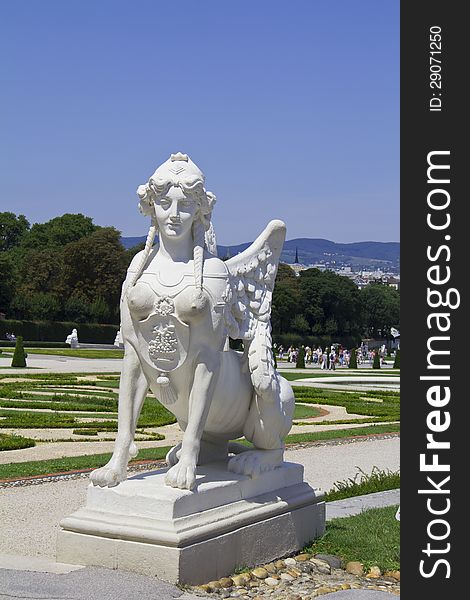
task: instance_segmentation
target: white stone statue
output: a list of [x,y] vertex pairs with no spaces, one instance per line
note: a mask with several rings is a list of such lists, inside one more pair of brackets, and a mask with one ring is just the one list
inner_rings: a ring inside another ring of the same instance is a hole
[[[90,474],[93,484],[103,487],[116,485],[126,479],[128,461],[138,453],[133,438],[143,402],[149,389],[175,416],[184,433],[182,441],[167,454],[167,461],[170,467],[165,477],[166,486],[191,490],[196,486],[196,465],[228,459],[229,471],[254,477],[283,463],[284,439],[291,427],[294,407],[294,396],[290,384],[276,372],[273,361],[270,320],[272,294],[277,267],[285,236],[285,224],[279,220],[271,221],[252,245],[242,253],[224,262],[216,258],[216,245],[211,216],[216,197],[204,189],[204,175],[186,154],[173,154],[137,191],[141,213],[151,217],[151,225],[144,250],[134,257],[122,288],[121,307],[121,329],[125,352],[120,382],[118,430],[114,452],[108,464]],[[243,435],[253,444],[254,450],[228,442]],[[243,340],[244,353],[229,349],[229,338]],[[152,248],[156,233],[159,237],[159,249]]]
[[115,337],[114,344],[115,347],[121,348],[123,345],[121,330],[121,328],[119,328]]
[[65,341],[65,343],[70,344],[71,348],[77,348],[79,344],[78,343],[78,333],[76,328],[73,328],[72,332],[67,337]]

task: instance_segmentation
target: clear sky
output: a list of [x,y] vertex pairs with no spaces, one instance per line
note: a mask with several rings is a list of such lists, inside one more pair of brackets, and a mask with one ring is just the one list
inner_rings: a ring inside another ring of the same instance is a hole
[[399,241],[399,0],[0,0],[0,141],[0,210],[24,214],[32,222],[42,222],[67,212],[90,215],[98,225],[114,225],[126,236],[146,235],[149,222],[138,213],[135,191],[173,151],[187,152],[206,175],[206,188],[217,195],[214,222],[219,243],[229,245],[253,240],[271,218],[281,218],[288,224],[287,238],[308,237],[338,241]]

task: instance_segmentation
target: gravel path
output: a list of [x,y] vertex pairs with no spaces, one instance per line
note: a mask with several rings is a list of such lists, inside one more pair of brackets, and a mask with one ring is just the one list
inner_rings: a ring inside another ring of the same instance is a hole
[[[54,558],[56,538],[59,528],[58,523],[65,516],[75,511],[84,504],[86,491],[89,481],[87,476],[79,479],[65,480],[0,490],[0,521],[2,525],[2,536],[0,536],[0,554],[10,554]],[[385,439],[364,440],[353,442],[296,449],[286,451],[286,460],[305,464],[305,478],[312,487],[329,490],[335,482],[355,475],[358,467],[369,473],[374,466],[384,469],[398,470],[399,466],[399,437]]]

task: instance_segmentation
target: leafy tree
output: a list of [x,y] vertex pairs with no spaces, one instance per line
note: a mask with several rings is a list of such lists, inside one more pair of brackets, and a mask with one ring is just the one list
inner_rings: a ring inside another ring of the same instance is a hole
[[6,251],[18,245],[22,239],[29,230],[30,225],[25,216],[21,215],[17,216],[11,212],[0,212],[0,251]]
[[62,248],[67,244],[88,236],[101,228],[93,224],[92,219],[81,214],[67,214],[54,218],[45,223],[37,223],[33,224],[28,234],[22,238],[22,247],[27,249]]
[[361,295],[365,318],[366,333],[370,337],[391,337],[390,332],[390,327],[399,327],[399,321],[400,313],[399,309],[400,299],[398,291],[391,287],[378,282],[376,283],[371,283],[362,290]]
[[101,323],[106,323],[109,321],[111,312],[107,304],[101,296],[97,296],[90,306],[90,311],[92,322]]
[[13,263],[8,252],[0,252],[0,312],[7,312],[14,294],[14,272]]
[[308,269],[300,272],[300,296],[301,310],[309,325],[311,330],[315,335],[348,336],[360,337],[362,332],[362,307],[360,299],[360,292],[356,285],[349,279],[329,271],[323,272],[317,269]]
[[36,292],[30,296],[28,306],[29,316],[34,320],[54,320],[59,317],[61,309],[61,305],[58,298],[53,294],[49,292]]
[[90,320],[91,308],[89,303],[83,295],[79,292],[75,292],[66,300],[64,308],[64,314],[66,319],[74,322],[81,323],[87,322]]
[[105,304],[110,308],[118,306],[121,288],[128,266],[126,253],[120,241],[120,233],[113,228],[101,228],[90,235],[67,245],[63,250],[62,254],[64,269],[62,283],[64,295],[69,296],[77,294],[90,305],[94,302],[97,297],[101,297]]
[[310,332],[310,328],[308,322],[303,314],[296,314],[292,319],[290,327],[292,331],[301,334],[306,334]]
[[11,366],[12,367],[22,368],[27,366],[26,361],[26,357],[23,344],[23,336],[18,336],[16,340],[15,350],[12,361]]
[[278,269],[275,285],[273,293],[271,323],[272,321],[273,330],[276,334],[287,333],[291,331],[291,323],[294,317],[300,313],[299,294],[299,281],[293,270],[286,264],[280,263]]

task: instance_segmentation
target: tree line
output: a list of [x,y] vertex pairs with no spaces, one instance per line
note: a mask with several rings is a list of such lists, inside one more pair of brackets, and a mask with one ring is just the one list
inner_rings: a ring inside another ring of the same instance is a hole
[[[121,243],[119,231],[112,227],[101,227],[94,224],[91,218],[80,214],[66,214],[43,223],[29,224],[25,216],[3,211],[0,215],[0,311],[10,319],[64,321],[118,324],[120,290],[130,261],[142,246],[126,250]],[[331,272],[308,268],[297,276],[288,265],[280,263],[273,296],[272,323],[274,337],[290,334],[306,340],[317,337],[333,339],[346,338],[359,340],[363,337],[390,337],[390,327],[399,328],[399,293],[394,289],[380,283],[371,284],[361,290],[349,279]]]
[[0,216],[0,309],[9,319],[89,322],[118,324],[120,290],[129,263],[140,247],[126,250],[120,242],[120,232],[112,227],[101,227],[94,224],[91,218],[80,214],[64,214],[45,223],[36,223],[31,226],[24,215],[16,215],[10,212],[2,212]]

